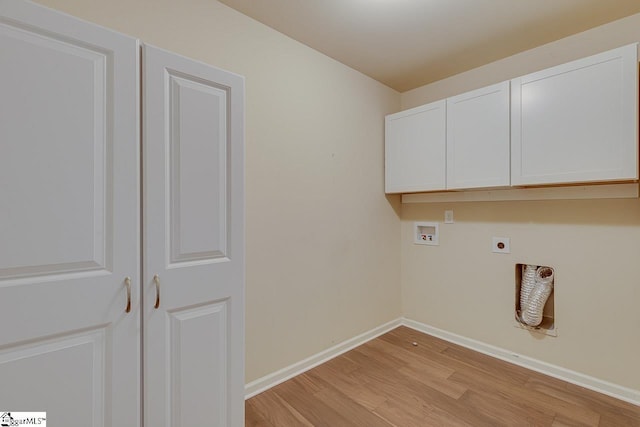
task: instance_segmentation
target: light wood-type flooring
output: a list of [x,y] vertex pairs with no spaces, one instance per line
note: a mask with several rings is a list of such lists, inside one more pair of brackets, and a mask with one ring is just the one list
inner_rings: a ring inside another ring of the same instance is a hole
[[499,360],[404,327],[400,327],[246,401],[246,427],[324,426],[331,427],[358,426],[362,427],[491,426],[640,426],[640,407]]

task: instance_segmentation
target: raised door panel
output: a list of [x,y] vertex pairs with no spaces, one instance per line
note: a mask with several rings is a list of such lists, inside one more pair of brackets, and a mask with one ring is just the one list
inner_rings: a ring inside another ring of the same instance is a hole
[[12,25],[8,23],[0,27],[0,49],[3,67],[2,92],[6,101],[0,104],[0,121],[3,155],[0,159],[0,182],[11,184],[3,189],[3,206],[6,212],[0,225],[2,240],[12,244],[0,246],[0,277],[5,278],[62,272],[111,269],[111,260],[106,257],[112,252],[110,246],[112,201],[105,196],[113,188],[107,175],[112,168],[106,131],[108,117],[104,109],[107,104],[106,93],[94,89],[106,87],[107,57],[104,53]]
[[447,99],[447,189],[458,189],[507,186],[510,184],[510,151],[509,82],[507,81]]
[[[193,79],[170,71],[168,76],[169,82],[171,143],[170,147],[171,205],[170,218],[171,254],[170,263],[210,259],[225,258],[228,251],[227,244],[227,201],[228,193],[227,170],[227,91],[223,88]],[[207,197],[202,196],[205,188]]]
[[[230,338],[229,333],[228,300],[224,299],[193,306],[183,307],[168,312],[169,324],[167,333],[168,343],[170,398],[169,402],[171,425],[175,426],[202,425],[225,426],[229,425],[228,401],[227,390],[229,378],[227,371],[230,353],[228,345]],[[202,402],[208,402],[203,409]]]
[[[105,390],[110,388],[108,374],[105,367],[108,363],[107,328],[100,328],[78,333],[72,333],[11,346],[0,350],[0,370],[3,382],[2,409],[47,412],[47,417],[52,421],[64,420],[65,425],[78,426],[106,426],[107,412],[110,405],[106,404]],[[55,386],[58,392],[52,392]]]
[[445,190],[445,173],[446,133],[446,102],[443,100],[387,116],[385,120],[385,187],[386,193],[394,193]]
[[151,46],[144,46],[145,154],[144,182],[145,204],[145,302],[144,315],[145,423],[148,427],[201,425],[220,426],[242,426],[244,421],[244,276],[243,115],[244,81],[241,77]]
[[[49,418],[67,426],[107,426],[115,416],[124,416],[135,426],[140,415],[139,370],[139,329],[136,292],[139,283],[138,104],[138,41],[28,2],[7,0],[0,3],[0,142],[0,219],[0,311],[11,327],[0,328],[0,376],[5,386],[0,387],[0,400],[4,410],[47,411]],[[125,277],[130,277],[133,310],[126,314],[127,297]]]
[[634,44],[512,80],[512,185],[550,184],[599,181],[634,180],[638,178],[638,76],[637,45]]

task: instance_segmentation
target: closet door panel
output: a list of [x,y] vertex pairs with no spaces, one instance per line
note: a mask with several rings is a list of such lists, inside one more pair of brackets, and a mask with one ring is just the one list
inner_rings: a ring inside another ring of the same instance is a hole
[[[0,180],[0,307],[5,326],[0,329],[0,400],[3,410],[46,411],[48,418],[66,426],[110,426],[115,416],[127,418],[127,425],[137,425],[140,418],[139,369],[139,315],[136,296],[139,280],[139,236],[138,41],[31,3],[5,0],[0,5]],[[127,297],[125,277],[130,277],[132,310],[126,314]]]
[[5,155],[0,160],[0,181],[12,184],[2,202],[21,208],[9,211],[9,221],[2,221],[5,240],[13,243],[0,247],[0,275],[5,278],[75,271],[100,270],[110,268],[111,261],[106,256],[112,252],[108,238],[112,234],[110,217],[111,203],[105,195],[113,187],[106,174],[113,172],[111,158],[107,158],[112,147],[106,136],[106,93],[94,89],[106,87],[106,56],[102,53],[51,37],[45,37],[8,25],[2,25],[0,40],[3,70],[11,80],[3,79],[3,96],[16,102],[2,102],[0,114],[3,136],[2,145]]
[[145,269],[144,307],[145,421],[146,426],[186,426],[190,425],[239,426],[244,423],[244,289],[243,140],[243,115],[242,111],[244,83],[241,77],[150,46],[144,46],[145,152],[144,182],[145,204]]
[[223,89],[170,73],[168,77],[169,85],[171,129],[170,156],[170,172],[171,182],[170,195],[171,263],[179,263],[189,261],[223,258],[227,255],[227,213],[228,207],[227,198],[229,194],[227,175],[227,125],[226,120],[227,92]]
[[227,368],[230,362],[228,342],[230,338],[229,333],[228,300],[218,300],[191,307],[184,307],[168,312],[169,323],[168,338],[169,352],[168,356],[169,366],[170,401],[172,425],[213,425],[217,426],[236,425],[229,422],[227,387],[229,379]]

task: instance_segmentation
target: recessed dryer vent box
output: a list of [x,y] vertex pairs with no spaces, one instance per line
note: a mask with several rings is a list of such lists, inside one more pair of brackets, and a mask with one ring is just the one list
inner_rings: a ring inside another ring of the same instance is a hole
[[439,223],[435,222],[414,222],[414,244],[431,245],[439,245],[439,236],[438,227]]
[[543,319],[540,325],[534,327],[526,325],[521,319],[522,311],[523,308],[520,305],[520,297],[525,264],[519,263],[515,265],[515,321],[514,326],[534,332],[555,337],[558,335],[555,310],[555,291],[557,275],[554,279],[554,288],[548,298],[543,310]]

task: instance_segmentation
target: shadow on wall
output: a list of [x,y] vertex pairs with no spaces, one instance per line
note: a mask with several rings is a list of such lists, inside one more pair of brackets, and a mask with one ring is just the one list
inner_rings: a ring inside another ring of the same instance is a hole
[[433,220],[442,221],[445,210],[454,209],[456,222],[538,224],[604,225],[615,226],[640,226],[640,199],[600,199],[596,200],[560,200],[538,201],[476,202],[436,203],[401,204],[400,219],[407,221]]
[[393,209],[395,213],[398,218],[401,218],[402,210],[401,195],[399,194],[385,194],[385,196],[389,204]]

